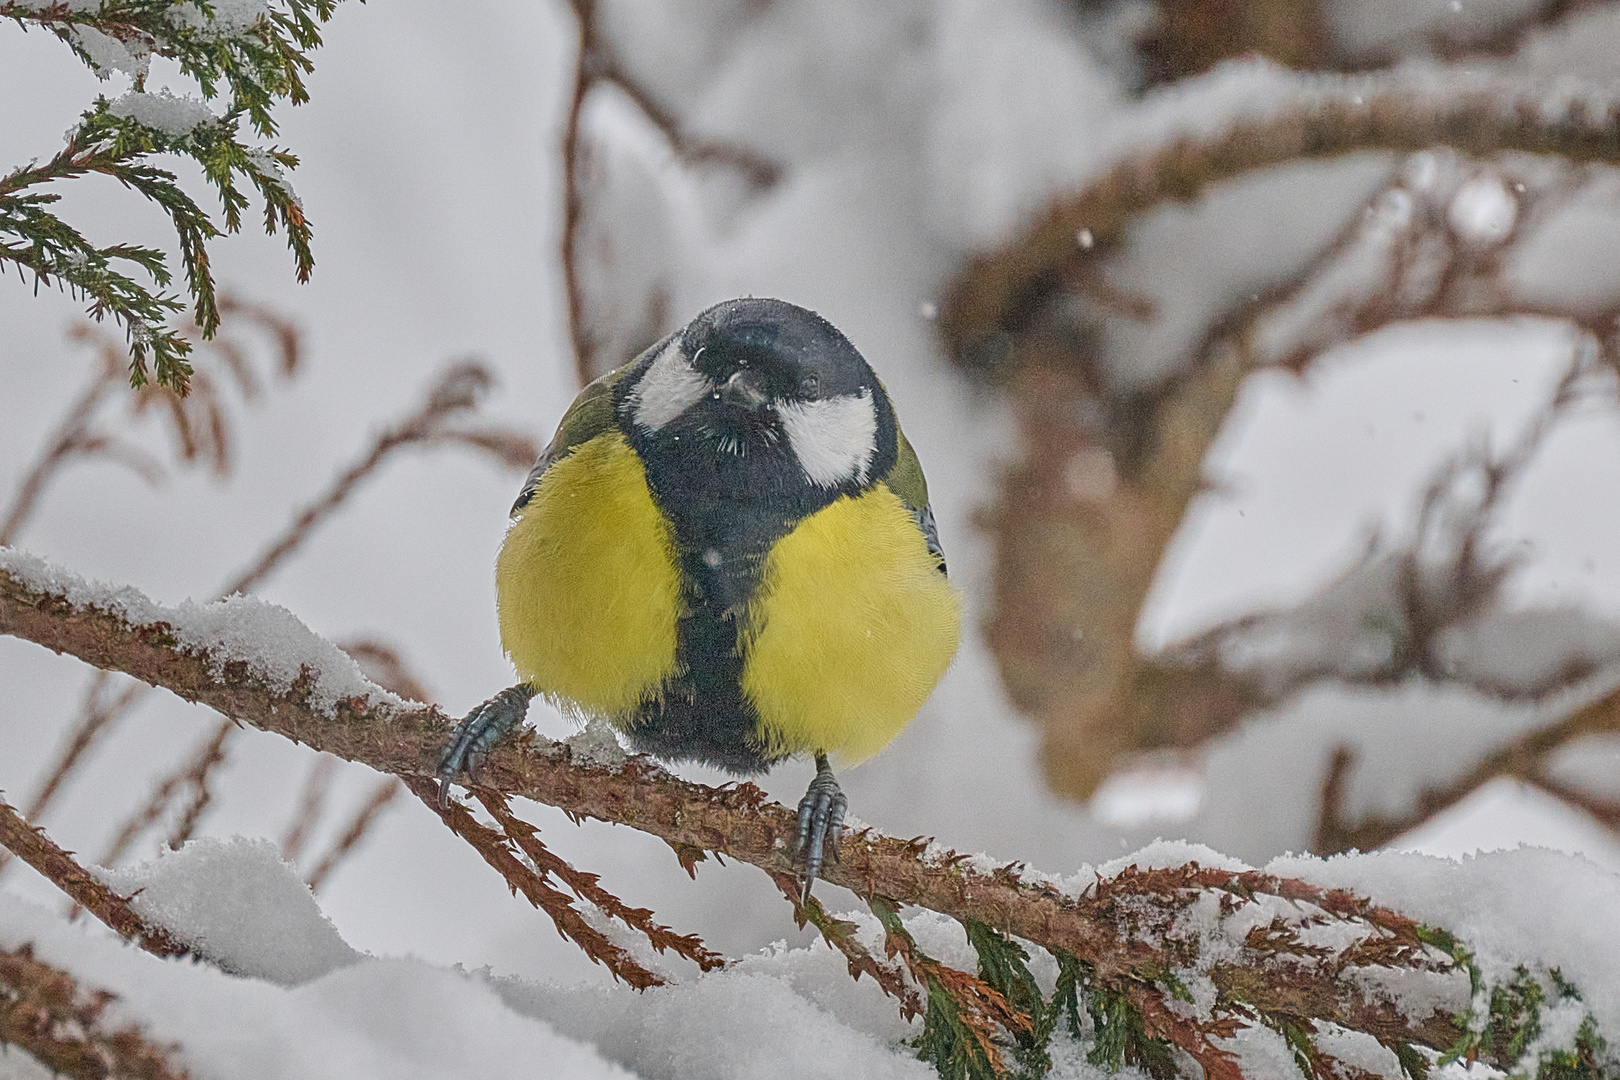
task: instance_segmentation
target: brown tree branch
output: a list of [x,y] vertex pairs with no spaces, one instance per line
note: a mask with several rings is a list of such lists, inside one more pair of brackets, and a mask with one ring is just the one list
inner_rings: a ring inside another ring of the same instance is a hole
[[188,1074],[171,1060],[176,1048],[155,1045],[133,1024],[108,1031],[101,1019],[114,994],[82,988],[71,975],[35,959],[29,945],[16,950],[0,950],[0,1046],[16,1045],[55,1073],[78,1080],[185,1080]]
[[631,907],[600,885],[598,875],[579,870],[552,852],[540,841],[535,828],[513,816],[500,793],[481,788],[475,790],[476,797],[506,834],[528,858],[535,870],[543,876],[554,877],[561,881],[577,896],[595,906],[609,917],[644,935],[655,950],[661,953],[668,951],[691,961],[704,971],[718,970],[726,965],[724,956],[708,949],[697,935],[681,935],[655,922],[651,909]]
[[[1259,118],[1240,118],[1214,134],[1189,134],[1122,160],[1077,193],[1054,201],[1022,236],[999,251],[971,258],[948,287],[937,324],[955,359],[970,367],[997,369],[1007,363],[1007,335],[1016,335],[1066,265],[1119,245],[1129,224],[1162,203],[1192,200],[1218,182],[1284,162],[1335,157],[1364,150],[1418,151],[1443,145],[1477,157],[1511,151],[1559,155],[1574,162],[1620,163],[1620,106],[1611,99],[1564,94],[1561,108],[1553,109],[1557,89],[1484,81],[1453,73],[1413,77],[1390,76],[1301,85],[1295,100]],[[1094,243],[1082,251],[1074,238],[1086,229]]]
[[[1370,995],[1345,973],[1381,946],[1380,961],[1433,972],[1413,922],[1348,895],[1260,875],[1182,868],[1183,877],[1147,876],[1075,894],[1009,866],[985,870],[927,844],[864,832],[846,839],[824,877],[861,894],[927,907],[960,920],[973,919],[1085,962],[1101,984],[1152,988],[1175,954],[1137,931],[1144,921],[1169,926],[1201,889],[1226,891],[1239,907],[1259,893],[1306,901],[1335,917],[1361,920],[1368,936],[1339,956],[1291,966],[1283,977],[1269,971],[1265,950],[1247,945],[1241,958],[1210,963],[1206,977],[1254,1012],[1328,1021],[1388,1039],[1449,1048],[1461,1032],[1452,1014],[1463,1002],[1419,1018],[1405,1018],[1393,1004]],[[163,686],[186,700],[208,704],[234,719],[404,778],[432,804],[431,778],[451,722],[438,709],[405,707],[378,689],[329,703],[316,694],[323,676],[312,659],[294,684],[275,686],[266,660],[186,638],[184,615],[140,603],[125,589],[99,607],[94,588],[17,553],[0,550],[0,631]],[[484,767],[484,780],[492,789],[559,807],[572,815],[622,823],[670,842],[725,854],[776,875],[797,873],[790,853],[796,818],[749,783],[717,789],[678,780],[644,758],[633,757],[617,769],[573,760],[567,745],[534,738],[529,744],[497,746]],[[158,612],[133,624],[121,611]],[[311,657],[323,645],[310,634]]]
[[189,949],[177,941],[163,928],[148,923],[131,909],[127,899],[119,896],[77,863],[70,853],[62,850],[40,830],[32,826],[10,806],[0,800],[0,845],[52,882],[80,906],[121,936],[151,953],[162,957],[188,955]]
[[586,99],[596,86],[609,83],[622,91],[663,137],[675,156],[684,162],[721,164],[739,171],[754,188],[769,188],[778,182],[783,171],[779,164],[745,145],[701,139],[690,134],[677,116],[657,100],[620,59],[596,21],[596,0],[570,0],[579,30],[573,83],[562,137],[561,164],[564,187],[561,257],[576,370],[582,386],[596,377],[594,346],[587,324],[586,301],[578,270],[579,235],[587,196],[582,187],[581,118]]
[[1355,756],[1342,748],[1336,750],[1328,770],[1317,830],[1316,853],[1325,855],[1353,849],[1373,851],[1458,803],[1490,781],[1504,776],[1536,785],[1587,810],[1611,828],[1620,823],[1620,807],[1550,778],[1546,766],[1553,752],[1586,736],[1620,734],[1620,688],[1579,708],[1557,722],[1524,734],[1482,757],[1474,766],[1451,782],[1422,791],[1409,811],[1399,814],[1373,814],[1351,823],[1345,820],[1342,793]]

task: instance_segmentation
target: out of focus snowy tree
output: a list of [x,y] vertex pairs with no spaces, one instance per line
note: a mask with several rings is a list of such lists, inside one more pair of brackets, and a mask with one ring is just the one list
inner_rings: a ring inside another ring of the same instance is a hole
[[[0,782],[32,791],[31,811],[109,868],[163,841],[180,852],[102,877],[144,923],[210,964],[191,969],[122,952],[29,906],[0,922],[0,946],[38,945],[0,976],[40,988],[66,970],[125,999],[111,1020],[40,990],[37,1017],[94,1033],[134,1019],[194,1074],[336,1073],[335,1045],[365,1047],[353,1072],[525,1067],[543,1059],[592,1075],[918,1075],[994,1073],[1244,1075],[1610,1075],[1620,1009],[1616,879],[1575,857],[1523,851],[1457,864],[1391,852],[1326,863],[1284,851],[1461,850],[1524,838],[1490,815],[1531,815],[1554,844],[1620,868],[1620,569],[1607,552],[1620,512],[1615,372],[1620,351],[1620,5],[1517,0],[1043,0],[861,3],[841,0],[572,0],[533,25],[506,9],[467,23],[437,12],[372,48],[379,77],[344,84],[372,110],[316,147],[357,147],[354,217],[385,201],[372,282],[306,300],[244,270],[257,302],[232,300],[213,345],[196,347],[191,398],[146,389],[119,415],[122,345],[100,337],[92,376],[59,425],[7,439],[17,478],[0,541],[38,526],[44,554],[158,592],[271,595],[329,631],[382,687],[465,709],[499,684],[485,574],[505,504],[471,480],[365,498],[405,449],[457,445],[519,469],[529,440],[478,414],[494,367],[525,393],[517,422],[542,437],[576,388],[726,296],[775,295],[818,309],[848,333],[885,379],[927,468],[943,539],[979,630],[913,728],[847,783],[855,812],[879,829],[1012,856],[1059,877],[875,837],[843,869],[872,913],[794,912],[762,874],[718,868],[678,829],[547,831],[545,846],[498,797],[444,829],[391,778],[240,735],[230,723],[178,712],[118,744],[118,725],[156,698],[131,682],[6,652],[12,681],[71,716],[56,746],[15,733]],[[101,74],[134,81],[82,123],[136,125],[141,155],[176,151],[212,168],[170,94],[145,87],[153,12],[241,23],[292,8],[154,3],[0,5],[0,16],[53,29]],[[118,498],[122,523],[50,530],[78,463],[158,471],[144,417],[167,415],[179,462],[207,460],[290,512],[141,510]],[[346,342],[327,426],[383,425],[360,453],[323,433],[292,454],[274,426],[226,402],[225,378],[255,401],[264,352],[290,372],[301,338],[280,311]],[[409,405],[392,368],[416,324],[457,348],[538,303],[539,329],[485,367],[451,366]],[[528,145],[555,219],[512,243],[509,207],[478,224],[480,186]],[[182,575],[102,555],[148,530],[144,514],[185,516],[198,565]],[[601,972],[530,944],[546,925],[514,922],[507,884],[640,993],[556,983]],[[1021,920],[1048,901],[1143,951],[1090,952]],[[261,1030],[286,1056],[268,1065],[223,1031],[253,993],[279,1010]],[[111,248],[1,249],[97,299],[75,274]],[[709,952],[617,900],[617,892],[735,956],[785,936],[795,941],[712,972]],[[478,523],[419,559],[376,559],[379,535],[418,535]],[[532,106],[482,58],[500,47],[511,67],[540,71],[556,102]],[[5,568],[28,587],[106,600],[16,554]],[[115,744],[162,769],[101,781],[87,761]],[[344,938],[372,951],[495,965],[471,980],[429,963],[364,959]],[[416,783],[405,759],[336,741],[328,749]],[[973,883],[900,895],[897,874],[913,865]],[[94,1045],[112,1070],[152,1068],[143,1043]],[[456,153],[403,153],[436,124],[463,129]],[[1265,866],[1262,874],[1199,846],[1167,844],[1108,860],[1169,831]],[[1350,985],[1405,1019],[1323,1003]],[[400,267],[414,258],[476,285],[423,284]],[[376,592],[349,598],[341,568],[373,563]],[[235,430],[283,462],[256,465],[226,452]],[[1280,1006],[1285,970],[1329,979]],[[968,894],[1000,888],[1009,913],[987,921]],[[432,612],[389,606],[441,579]],[[486,315],[422,315],[443,293]],[[712,797],[649,780],[649,802]],[[83,30],[88,11],[148,34]],[[843,952],[792,934],[795,913]],[[900,915],[883,891],[944,914]],[[320,887],[327,923],[286,864]],[[367,1000],[387,1002],[388,1020],[355,1020]],[[754,821],[734,791],[714,811]],[[311,495],[286,478],[334,471]],[[537,706],[542,736],[571,730]],[[774,872],[770,851],[730,853]]]

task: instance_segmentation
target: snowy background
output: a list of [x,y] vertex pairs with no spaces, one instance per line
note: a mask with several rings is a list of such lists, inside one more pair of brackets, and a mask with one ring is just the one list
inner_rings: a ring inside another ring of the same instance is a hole
[[[615,269],[586,285],[636,298],[661,290],[675,322],[734,294],[775,295],[818,310],[851,337],[884,379],[926,468],[953,579],[982,617],[992,556],[971,519],[1019,448],[1000,398],[949,367],[929,316],[962,256],[1003,242],[1045,201],[1156,135],[1262,104],[1288,82],[1271,68],[1229,68],[1144,100],[1130,94],[1119,42],[1135,11],[1017,3],[738,3],[604,6],[620,54],[702,134],[751,146],[784,166],[780,184],[756,193],[722,170],[681,166],[627,100],[608,88],[588,100],[581,121],[605,149]],[[340,7],[310,80],[311,104],[282,114],[282,141],[304,159],[292,179],[315,225],[316,276],[298,287],[279,239],[247,234],[214,246],[216,276],[234,294],[291,314],[307,335],[306,369],[253,406],[234,402],[235,475],[223,484],[191,469],[152,489],[111,462],[78,464],[53,488],[17,544],[93,577],[133,584],[165,603],[213,594],[383,425],[410,409],[445,361],[474,355],[500,374],[490,415],[543,441],[577,389],[557,247],[562,213],[557,145],[573,71],[574,21],[558,4],[392,2]],[[837,957],[793,929],[789,907],[757,870],[706,863],[692,883],[659,840],[527,806],[548,844],[625,898],[734,957],[786,941],[727,974],[631,1001],[421,807],[399,799],[285,938],[324,952],[301,974],[267,976],[296,990],[162,964],[60,923],[56,891],[19,865],[0,876],[0,941],[40,940],[42,953],[129,996],[131,1013],[190,1045],[215,1017],[262,1017],[262,1048],[220,1036],[194,1059],[203,1075],[413,1075],[546,1061],[554,1075],[701,1075],[929,1075],[890,1043],[905,1032],[869,983],[851,989]],[[1056,801],[1041,784],[1035,729],[1008,704],[983,641],[970,634],[946,682],[887,753],[842,778],[855,815],[897,836],[920,835],[1065,874],[1174,835],[1257,864],[1308,847],[1327,751],[1344,741],[1361,749],[1350,809],[1394,808],[1511,734],[1564,714],[1576,697],[1509,706],[1456,687],[1349,688],[1329,683],[1217,740],[1203,755],[1111,784],[1088,806]],[[1271,372],[1250,378],[1207,464],[1216,485],[1190,512],[1138,629],[1147,647],[1171,643],[1250,610],[1300,602],[1352,564],[1372,529],[1399,534],[1436,465],[1479,431],[1510,442],[1570,361],[1572,336],[1553,321],[1401,326],[1334,352],[1301,377]],[[511,681],[497,641],[491,567],[518,479],[470,453],[437,450],[398,457],[259,591],[333,639],[370,634],[395,642],[446,710],[459,714]],[[1548,440],[1496,525],[1527,557],[1510,588],[1515,604],[1569,608],[1620,625],[1620,412],[1588,408]],[[1195,313],[1275,259],[1268,242],[1330,234],[1393,166],[1393,158],[1300,172],[1264,192],[1273,238],[1234,214],[1173,207],[1147,220],[1120,272],[1127,285],[1178,292]],[[66,336],[78,306],[15,281],[0,286],[0,499],[27,466],[94,360]],[[164,773],[214,729],[214,714],[155,693],[100,746],[41,823],[61,845],[92,856]],[[1502,780],[1425,826],[1398,846],[1446,856],[1539,843],[1620,872],[1620,839],[1593,819],[1539,792]],[[0,642],[0,791],[25,804],[77,713],[87,668],[11,638]],[[0,169],[49,154],[100,85],[54,38],[0,26]],[[234,737],[202,835],[278,838],[287,827],[313,754],[250,730]],[[170,243],[160,215],[94,177],[65,187],[67,217],[97,239]],[[1524,67],[1608,82],[1620,32],[1601,14],[1532,42]],[[1543,260],[1602,291],[1616,284],[1615,222],[1603,202]],[[1545,872],[1579,873],[1592,903],[1617,904],[1604,872],[1545,862],[1454,868],[1458,883]],[[685,1057],[746,1019],[772,1034],[769,1054]],[[324,827],[335,831],[378,778],[344,765]],[[267,896],[292,881],[256,847],[224,858]],[[1382,5],[1340,2],[1335,28],[1375,49]],[[1592,744],[1569,768],[1612,786],[1620,750]],[[796,800],[811,772],[796,762],[762,781],[774,798]],[[148,416],[131,430],[160,454],[168,435]],[[1141,379],[1180,342],[1143,343]],[[1588,970],[1620,983],[1612,955],[1593,945]],[[538,704],[530,715],[548,735],[567,724]],[[14,1054],[0,1059],[0,1076],[33,1076]],[[474,990],[446,968],[488,969]],[[388,960],[345,968],[350,949]],[[826,888],[831,909],[856,906],[850,895]],[[312,1057],[282,1056],[308,1034]]]

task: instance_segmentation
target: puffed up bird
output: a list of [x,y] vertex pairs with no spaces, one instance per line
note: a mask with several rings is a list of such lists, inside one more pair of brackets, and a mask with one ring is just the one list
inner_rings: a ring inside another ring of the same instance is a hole
[[960,639],[960,602],[949,584],[922,469],[873,370],[841,332],[811,311],[777,300],[749,298],[719,303],[626,365],[588,385],[567,412],[518,496],[497,562],[498,615],[503,646],[522,681],[473,711],[456,729],[437,770],[442,794],[501,737],[520,726],[531,698],[540,694],[574,715],[604,717],[638,750],[670,761],[699,761],[738,774],[758,773],[791,756],[813,754],[818,772],[798,808],[797,845],[805,861],[805,897],[821,868],[825,847],[835,854],[847,805],[828,758],[855,765],[883,749],[914,716],[950,664]]

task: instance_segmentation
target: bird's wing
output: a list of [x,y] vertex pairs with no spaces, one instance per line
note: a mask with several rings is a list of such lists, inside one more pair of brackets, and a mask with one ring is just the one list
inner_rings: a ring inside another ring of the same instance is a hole
[[540,479],[550,467],[565,457],[576,447],[615,427],[614,392],[618,382],[635,362],[631,363],[590,382],[580,393],[562,418],[551,441],[542,452],[528,475],[521,492],[510,511],[514,516],[528,504]]
[[928,497],[927,484],[919,459],[902,431],[897,429],[898,451],[895,464],[884,481],[889,488],[911,512],[919,529],[925,536],[928,549],[936,558],[942,574],[946,572],[946,563]]

